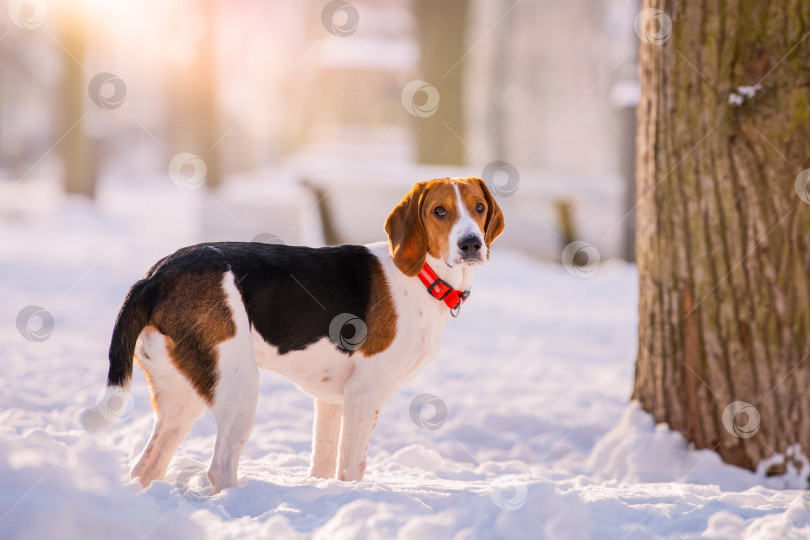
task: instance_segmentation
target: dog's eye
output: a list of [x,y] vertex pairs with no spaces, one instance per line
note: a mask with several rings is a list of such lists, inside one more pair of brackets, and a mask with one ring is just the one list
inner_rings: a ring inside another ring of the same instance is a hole
[[433,211],[434,214],[439,217],[444,217],[446,214],[446,209],[442,206],[436,206]]
[[475,207],[475,210],[479,213],[483,213],[485,210],[485,206],[482,202],[478,202]]

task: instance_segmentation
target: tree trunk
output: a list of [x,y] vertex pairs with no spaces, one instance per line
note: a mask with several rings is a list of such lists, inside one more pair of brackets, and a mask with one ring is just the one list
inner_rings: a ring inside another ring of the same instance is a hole
[[507,0],[501,0],[496,4],[497,8],[494,12],[498,18],[499,23],[493,30],[494,51],[489,74],[489,102],[486,116],[487,134],[489,141],[492,155],[502,160],[511,160],[510,145],[507,137],[509,117],[506,105],[507,101],[507,92],[510,80],[512,54],[511,49],[514,37],[514,18],[508,16],[513,4]]
[[202,27],[197,37],[193,57],[176,66],[171,82],[169,99],[171,104],[169,128],[170,134],[169,154],[168,159],[181,152],[190,152],[202,159],[206,166],[205,187],[213,190],[221,184],[222,176],[219,147],[226,144],[228,130],[220,129],[218,121],[218,97],[216,60],[216,42],[217,38],[216,25],[218,4],[217,0],[203,0],[194,5]]
[[438,90],[440,98],[437,112],[429,117],[415,118],[418,162],[425,163],[459,165],[465,163],[465,151],[463,139],[465,135],[463,103],[463,59],[466,53],[465,33],[467,21],[468,0],[414,0],[414,12],[417,20],[421,57],[420,66],[422,78]]
[[[699,2],[644,0],[644,8],[660,8],[672,21],[672,35],[660,45],[640,43],[641,99],[638,109],[638,208],[637,253],[640,290],[639,313],[639,341],[634,396],[656,419],[683,433],[698,448],[715,449],[725,461],[752,470],[773,453],[785,455],[787,461],[769,472],[784,471],[796,442],[804,454],[810,453],[810,380],[810,207],[798,197],[793,185],[801,171],[810,166],[810,74],[810,4],[805,0]],[[660,17],[647,25],[648,42],[666,34],[666,20]]]
[[68,9],[60,10],[61,42],[64,48],[63,61],[64,72],[60,91],[61,117],[61,138],[58,142],[63,166],[63,185],[67,193],[84,195],[91,198],[95,196],[97,171],[94,162],[93,149],[84,130],[85,109],[84,105],[87,98],[87,84],[82,63],[85,59],[87,47],[87,33],[86,22],[81,12]]

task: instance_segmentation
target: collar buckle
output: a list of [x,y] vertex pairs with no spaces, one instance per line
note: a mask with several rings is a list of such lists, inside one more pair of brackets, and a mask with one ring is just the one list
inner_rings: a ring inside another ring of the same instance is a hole
[[446,282],[440,278],[437,277],[433,283],[428,286],[428,290],[432,296],[439,300],[443,300],[455,289]]
[[462,305],[470,295],[470,290],[460,291],[453,288],[450,284],[438,277],[434,270],[426,263],[418,275],[418,277],[427,288],[427,292],[436,299],[445,303],[450,310],[452,316],[457,317],[460,311]]

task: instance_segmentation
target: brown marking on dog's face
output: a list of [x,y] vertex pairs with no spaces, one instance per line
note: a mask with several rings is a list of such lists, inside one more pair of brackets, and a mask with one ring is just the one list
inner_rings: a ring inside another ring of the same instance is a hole
[[212,270],[203,272],[187,273],[180,271],[169,273],[162,279],[157,297],[161,300],[153,307],[152,324],[167,337],[166,342],[168,353],[174,365],[191,383],[197,392],[209,405],[213,403],[215,387],[219,378],[217,345],[235,335],[236,329],[222,284],[224,274],[220,271]]
[[[427,254],[439,259],[446,259],[451,251],[450,232],[464,211],[470,215],[484,234],[484,240],[488,247],[504,229],[504,222],[501,210],[490,193],[483,180],[474,177],[452,179],[438,179],[417,183],[388,216],[384,226],[389,238],[390,251],[396,265],[407,276],[417,276],[423,265]],[[455,186],[457,186],[464,208],[460,208]]]
[[367,329],[366,337],[359,350],[367,356],[375,355],[387,349],[393,341],[396,335],[397,316],[390,290],[382,265],[375,259],[373,264],[370,278],[371,284],[368,309],[366,313],[365,322]]
[[[495,239],[503,232],[505,225],[502,211],[482,179],[474,177],[460,179],[458,186],[468,211],[478,224],[484,234],[484,239],[488,248]],[[480,213],[477,206],[480,201],[484,204],[484,210]],[[489,256],[489,250],[487,250],[487,259]]]
[[[427,253],[436,258],[441,259],[445,258],[449,252],[449,238],[451,230],[458,218],[459,212],[456,193],[453,180],[432,180],[430,188],[426,194],[424,204],[421,213],[422,221],[427,237]],[[443,211],[444,215],[437,214],[439,210]]]

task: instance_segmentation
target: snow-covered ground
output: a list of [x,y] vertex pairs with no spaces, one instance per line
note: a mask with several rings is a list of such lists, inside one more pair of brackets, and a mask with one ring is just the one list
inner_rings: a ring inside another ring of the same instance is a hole
[[[215,431],[210,413],[199,421],[172,461],[167,478],[142,491],[127,476],[129,466],[149,436],[152,420],[146,386],[138,369],[133,387],[134,409],[126,421],[97,436],[84,435],[77,422],[78,413],[97,399],[107,372],[106,352],[116,312],[127,289],[157,258],[197,239],[194,225],[200,194],[146,185],[102,190],[100,211],[78,201],[63,202],[49,187],[15,187],[38,201],[34,211],[17,192],[0,205],[0,464],[0,539],[168,538],[417,538],[421,540],[456,538],[639,539],[662,538],[810,538],[810,516],[800,490],[783,489],[784,480],[769,479],[725,465],[711,452],[690,450],[686,442],[628,402],[632,385],[637,323],[635,270],[631,265],[605,260],[589,279],[572,276],[561,267],[495,248],[492,261],[479,272],[471,299],[446,332],[440,357],[386,405],[370,446],[367,477],[361,484],[307,479],[312,413],[311,400],[278,375],[263,372],[256,424],[239,466],[240,486],[211,497],[198,484],[212,449]],[[18,330],[17,314],[28,305],[42,306],[54,319],[52,335],[35,319]],[[430,423],[445,405],[447,421]],[[427,400],[421,394],[436,396],[420,410],[414,405]]]

